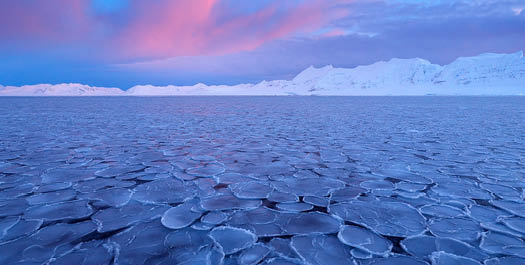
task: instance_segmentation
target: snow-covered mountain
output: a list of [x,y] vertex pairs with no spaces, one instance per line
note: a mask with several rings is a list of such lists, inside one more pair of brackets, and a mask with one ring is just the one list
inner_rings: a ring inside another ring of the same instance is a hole
[[256,84],[245,84],[233,86],[208,86],[201,84],[193,86],[169,87],[137,86],[127,91],[127,95],[424,95],[428,94],[447,95],[518,95],[525,94],[525,59],[522,52],[510,54],[498,54],[488,53],[473,57],[459,58],[450,64],[443,66],[433,64],[426,60],[417,58],[413,59],[393,59],[372,64],[349,69],[327,66],[320,68],[310,67],[300,73],[292,80],[284,80],[266,81]]
[[285,80],[263,81],[257,84],[241,84],[232,86],[199,84],[192,86],[166,86],[162,87],[149,85],[134,86],[125,92],[115,88],[109,88],[91,87],[79,84],[41,85],[17,87],[0,87],[0,95],[116,95],[139,96],[194,95],[424,95],[428,94],[445,95],[525,95],[525,59],[522,51],[511,54],[503,54],[487,53],[472,57],[462,57],[447,65],[441,66],[420,58],[408,59],[393,59],[350,69],[327,66],[320,68],[310,67],[300,73],[291,80]]
[[96,87],[81,84],[71,83],[57,84],[55,85],[47,84],[27,85],[19,87],[13,86],[0,86],[0,96],[116,96],[123,95],[125,92],[118,88]]

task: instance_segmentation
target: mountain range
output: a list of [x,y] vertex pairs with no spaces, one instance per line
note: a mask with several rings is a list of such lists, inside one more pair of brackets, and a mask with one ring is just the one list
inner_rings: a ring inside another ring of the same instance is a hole
[[309,67],[290,80],[263,81],[256,84],[242,84],[230,86],[224,85],[206,85],[201,83],[191,86],[167,86],[137,85],[125,91],[118,88],[96,87],[80,84],[43,84],[20,86],[0,86],[0,96],[161,96],[194,95],[378,95],[525,95],[525,59],[521,51],[510,54],[487,53],[472,57],[461,57],[446,65],[433,64],[427,60],[418,58],[408,59],[393,59],[353,68],[337,68],[329,65],[321,68]]

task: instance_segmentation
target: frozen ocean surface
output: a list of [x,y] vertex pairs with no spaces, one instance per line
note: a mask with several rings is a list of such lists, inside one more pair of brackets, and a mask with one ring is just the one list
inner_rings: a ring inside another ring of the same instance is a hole
[[4,98],[0,101],[0,264],[361,264],[365,265],[454,264],[508,265],[525,263],[525,99],[521,97],[138,97]]

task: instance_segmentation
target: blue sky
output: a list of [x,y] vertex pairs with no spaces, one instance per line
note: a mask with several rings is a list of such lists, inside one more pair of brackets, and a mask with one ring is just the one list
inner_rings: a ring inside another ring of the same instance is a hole
[[402,58],[421,57],[440,64],[446,64],[460,56],[471,56],[486,52],[509,53],[525,49],[525,1],[507,0],[450,0],[446,1],[386,0],[249,0],[19,0],[0,2],[0,65],[0,85],[15,85],[74,82],[100,86],[114,86],[126,89],[137,84],[168,85],[186,85],[201,82],[209,84],[228,84],[290,78],[310,65],[321,66],[329,64],[340,67],[349,67],[397,57]]

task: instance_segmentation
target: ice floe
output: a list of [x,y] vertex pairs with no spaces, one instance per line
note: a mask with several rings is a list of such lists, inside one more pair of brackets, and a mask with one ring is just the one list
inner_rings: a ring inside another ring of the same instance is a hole
[[171,208],[164,213],[161,220],[162,224],[168,228],[173,229],[178,229],[183,228],[188,226],[194,222],[201,217],[202,213],[191,209],[195,207],[195,204],[191,202],[186,202],[175,207]]
[[439,237],[454,238],[463,241],[474,241],[479,238],[481,231],[482,231],[480,225],[476,222],[468,219],[460,218],[442,218],[438,219],[434,219],[430,221],[428,227],[431,233]]
[[93,212],[92,208],[87,200],[76,200],[78,201],[73,201],[54,203],[43,205],[32,206],[25,211],[24,216],[25,218],[34,219],[40,219],[46,221],[68,220],[81,219],[90,216]]
[[486,259],[489,255],[474,247],[468,244],[458,240],[450,238],[444,238],[428,236],[416,236],[402,240],[400,244],[406,252],[412,255],[423,259],[429,257],[434,252],[442,251],[459,256],[467,257],[479,261]]
[[380,236],[369,230],[360,227],[354,226],[345,226],[341,228],[338,234],[338,237],[341,242],[345,244],[359,249],[375,255],[387,256],[391,250],[393,246],[392,242]]
[[340,242],[335,236],[327,235],[307,235],[303,236],[293,236],[290,245],[294,251],[298,254],[301,260],[301,263],[314,265],[331,264],[357,264],[350,252],[350,248]]
[[372,201],[368,202],[362,201],[352,201],[331,205],[329,209],[330,213],[338,216],[344,220],[365,226],[382,235],[404,237],[416,235],[420,234],[426,230],[426,220],[415,208],[407,204],[398,202],[378,201]]
[[225,254],[232,254],[248,248],[254,245],[257,240],[257,236],[247,230],[232,227],[224,226],[214,228],[211,232],[210,230],[209,236],[213,239],[215,243],[221,247]]
[[259,200],[251,200],[239,199],[236,197],[229,195],[216,195],[218,196],[213,196],[201,199],[201,205],[203,209],[211,211],[218,210],[225,210],[242,209],[246,210],[247,209],[252,209],[256,208],[260,206],[262,202]]

